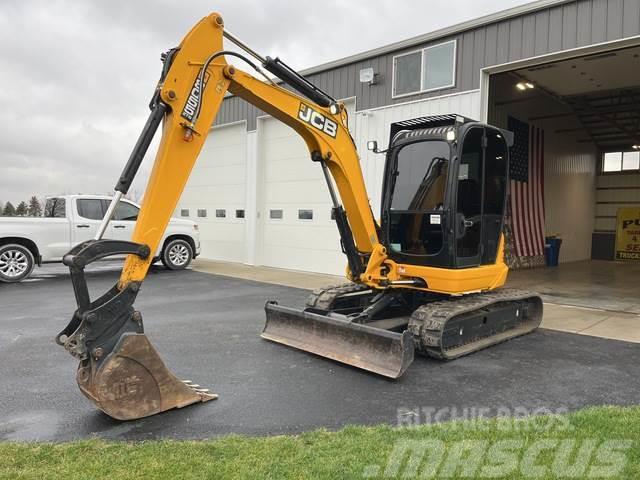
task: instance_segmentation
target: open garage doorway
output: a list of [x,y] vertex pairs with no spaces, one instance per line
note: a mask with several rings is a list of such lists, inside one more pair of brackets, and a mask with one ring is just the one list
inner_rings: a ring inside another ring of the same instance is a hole
[[[575,305],[640,313],[637,303],[638,282],[640,278],[640,260],[621,260],[616,257],[616,231],[621,208],[640,218],[640,41],[635,45],[550,61],[543,63],[516,66],[512,69],[489,75],[487,119],[490,123],[516,132],[516,145],[512,153],[510,218],[507,229],[508,243],[506,250],[507,261],[514,270],[509,278],[513,286],[533,288],[551,300]],[[540,242],[550,245],[551,236],[562,240],[558,267],[548,267]],[[544,208],[537,206],[538,193]]]

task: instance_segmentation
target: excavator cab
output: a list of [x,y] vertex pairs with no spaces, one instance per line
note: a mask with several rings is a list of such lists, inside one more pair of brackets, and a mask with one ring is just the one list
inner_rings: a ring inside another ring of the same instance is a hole
[[411,264],[442,268],[464,268],[494,264],[497,257],[505,210],[508,174],[508,148],[513,142],[511,132],[484,125],[459,115],[443,115],[392,123],[386,160],[381,215],[382,241],[387,248],[389,258],[401,264]]

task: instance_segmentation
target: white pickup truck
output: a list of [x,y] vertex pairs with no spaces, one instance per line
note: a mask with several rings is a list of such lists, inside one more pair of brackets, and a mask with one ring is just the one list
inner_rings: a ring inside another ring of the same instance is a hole
[[[19,282],[30,275],[35,265],[62,261],[62,257],[75,245],[94,237],[111,199],[107,196],[85,195],[66,195],[47,199],[43,217],[0,217],[0,282]],[[168,268],[174,270],[185,269],[200,252],[200,241],[197,223],[188,220],[172,218],[166,230],[154,259],[159,260]],[[105,238],[124,240],[130,240],[140,206],[128,200],[121,200],[105,234]]]

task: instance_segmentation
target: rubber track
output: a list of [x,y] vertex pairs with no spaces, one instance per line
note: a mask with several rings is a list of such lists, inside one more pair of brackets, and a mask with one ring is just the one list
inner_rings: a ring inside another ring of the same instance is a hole
[[369,290],[371,288],[363,284],[349,283],[344,284],[334,285],[314,290],[307,299],[306,304],[307,307],[328,311],[332,309],[335,300],[342,295]]
[[[411,317],[408,328],[413,333],[416,348],[419,352],[435,358],[448,360],[460,357],[528,333],[536,329],[542,321],[542,301],[536,293],[527,291],[512,289],[501,289],[492,292],[466,295],[424,305],[415,310]],[[531,306],[528,313],[533,317],[519,326],[497,334],[492,337],[484,337],[447,351],[441,348],[442,336],[447,322],[457,316],[503,302],[521,301],[528,300]]]

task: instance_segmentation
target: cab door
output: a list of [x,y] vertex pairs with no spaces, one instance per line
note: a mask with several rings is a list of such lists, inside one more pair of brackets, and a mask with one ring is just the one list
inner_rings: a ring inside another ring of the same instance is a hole
[[480,265],[481,261],[483,197],[484,171],[484,150],[485,132],[483,127],[472,127],[465,134],[459,159],[456,194],[456,214],[454,219],[456,236],[456,267],[470,267]]
[[508,148],[507,143],[502,132],[492,128],[486,128],[486,145],[484,159],[483,217],[482,236],[482,250],[481,265],[495,264],[501,234],[503,230],[507,191],[508,178]]
[[504,218],[508,177],[508,145],[501,131],[493,128],[473,127],[465,135],[459,161],[456,200],[456,266],[463,268],[495,263]]

